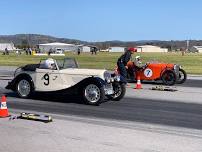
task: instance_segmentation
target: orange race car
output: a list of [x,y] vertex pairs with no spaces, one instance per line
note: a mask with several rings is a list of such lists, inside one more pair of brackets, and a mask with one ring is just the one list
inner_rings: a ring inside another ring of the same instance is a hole
[[143,66],[141,67],[137,67],[133,61],[129,61],[127,64],[128,70],[127,68],[128,75],[128,77],[127,75],[129,81],[135,81],[137,77],[137,74],[139,74],[140,78],[140,80],[162,80],[163,84],[168,85],[173,85],[176,83],[181,84],[185,82],[187,78],[187,75],[180,65],[175,64],[163,63],[155,62],[147,63]]

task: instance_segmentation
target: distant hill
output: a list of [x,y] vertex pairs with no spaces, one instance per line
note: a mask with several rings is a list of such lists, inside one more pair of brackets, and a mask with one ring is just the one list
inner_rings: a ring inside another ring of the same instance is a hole
[[[182,41],[172,41],[174,40],[169,41],[151,40],[131,41],[122,41],[116,40],[112,41],[94,42],[80,41],[80,40],[64,38],[57,38],[52,36],[36,34],[18,34],[14,35],[0,35],[0,43],[5,43],[12,42],[16,45],[14,46],[21,46],[25,43],[26,43],[30,46],[36,46],[37,44],[44,43],[58,42],[74,44],[97,45],[100,49],[105,49],[109,47],[116,46],[121,46],[125,47],[130,46],[144,45],[152,45],[159,46],[164,48],[173,49],[186,48],[186,40]],[[202,40],[190,40],[189,45],[190,43],[190,47],[196,45],[202,45]]]
[[14,35],[0,35],[0,43],[13,42],[16,46],[21,45],[25,41],[27,41],[29,45],[34,46],[36,46],[37,44],[46,43],[57,42],[68,43],[79,44],[83,43],[81,44],[86,44],[86,42],[78,40],[72,39],[62,38],[58,38],[46,35],[32,34],[18,34]]

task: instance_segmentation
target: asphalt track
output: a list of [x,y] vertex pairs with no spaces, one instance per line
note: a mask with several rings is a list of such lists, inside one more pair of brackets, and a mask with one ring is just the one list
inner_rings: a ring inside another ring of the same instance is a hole
[[[12,109],[23,111],[28,111],[43,112],[52,114],[69,115],[79,116],[91,118],[99,118],[111,120],[124,121],[138,122],[150,124],[165,125],[167,126],[182,127],[193,129],[202,129],[202,104],[193,102],[187,103],[175,101],[171,102],[167,100],[147,99],[142,96],[142,98],[130,97],[130,95],[127,96],[122,100],[118,102],[112,101],[107,100],[99,106],[92,106],[83,104],[79,98],[72,96],[61,97],[57,97],[53,95],[46,95],[38,94],[31,99],[21,99],[17,97],[15,93],[4,89],[2,85],[1,86],[0,92],[6,93],[8,97],[8,107]],[[200,89],[202,86],[201,80],[189,80],[181,86],[186,87],[193,87]],[[3,80],[5,86],[6,82],[7,84],[7,80]]]
[[[201,77],[196,79],[193,77],[189,79],[183,84],[177,86],[182,87],[182,90],[186,90],[183,95],[181,91],[182,100],[189,102],[178,101],[176,97],[179,93],[170,94],[170,99],[166,97],[168,94],[164,93],[160,93],[155,96],[160,98],[151,98],[156,93],[154,92],[148,94],[148,91],[143,89],[142,92],[139,92],[139,96],[135,96],[137,92],[133,92],[132,88],[127,88],[127,92],[126,97],[122,100],[118,102],[105,100],[106,101],[99,106],[92,106],[83,104],[81,100],[77,97],[73,96],[59,97],[52,95],[46,95],[38,94],[30,99],[21,99],[17,97],[15,93],[5,89],[4,88],[10,78],[8,76],[12,74],[15,67],[0,67],[0,93],[5,93],[8,97],[8,106],[11,110],[28,111],[41,112],[53,114],[68,115],[79,116],[91,118],[98,118],[111,120],[124,121],[138,122],[150,124],[165,125],[167,126],[182,127],[202,130],[202,91],[195,91],[197,90],[201,90],[202,86],[202,81]],[[160,83],[147,82],[142,85],[154,86],[152,85],[157,85]],[[184,94],[185,98],[182,98]],[[197,102],[193,101],[197,99]],[[65,119],[64,117],[60,119]]]
[[28,151],[28,152],[41,151],[51,151],[55,152],[68,151],[76,151],[80,152],[86,151],[91,152],[98,151],[102,152],[104,151],[111,152],[126,151],[130,152],[139,151],[144,152],[165,151],[180,152],[178,151],[189,152],[202,151],[202,88],[202,77],[198,76],[188,76],[188,80],[183,84],[174,86],[178,90],[174,92],[151,90],[151,87],[160,84],[151,82],[143,83],[143,89],[138,90],[134,89],[135,84],[128,84],[126,95],[120,102],[106,101],[99,106],[84,105],[78,97],[72,96],[59,97],[54,95],[46,95],[38,94],[30,99],[22,99],[17,97],[16,94],[8,90],[4,89],[9,80],[12,69],[5,67],[0,73],[0,93],[7,94],[7,106],[11,115],[16,116],[23,112],[28,112],[40,114],[47,114],[53,117],[53,122],[47,124],[43,123],[18,119],[19,120],[0,119],[0,131],[4,140],[0,148],[0,151],[15,152]]

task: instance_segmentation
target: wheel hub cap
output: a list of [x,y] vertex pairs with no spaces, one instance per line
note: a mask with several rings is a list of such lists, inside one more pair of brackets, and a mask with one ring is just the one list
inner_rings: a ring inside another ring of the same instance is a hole
[[28,81],[26,80],[21,80],[18,84],[18,91],[21,96],[25,96],[29,95],[30,91],[30,85]]
[[96,86],[97,85],[91,84],[87,86],[85,90],[85,96],[88,101],[93,103],[98,101],[100,98],[100,89]]

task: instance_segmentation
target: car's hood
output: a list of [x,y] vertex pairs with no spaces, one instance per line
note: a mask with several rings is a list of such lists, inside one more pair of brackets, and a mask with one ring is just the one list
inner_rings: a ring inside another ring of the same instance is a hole
[[69,68],[67,69],[60,70],[60,73],[73,75],[77,75],[90,76],[97,76],[102,78],[103,80],[104,78],[104,72],[108,70],[98,69],[83,69],[73,68]]

